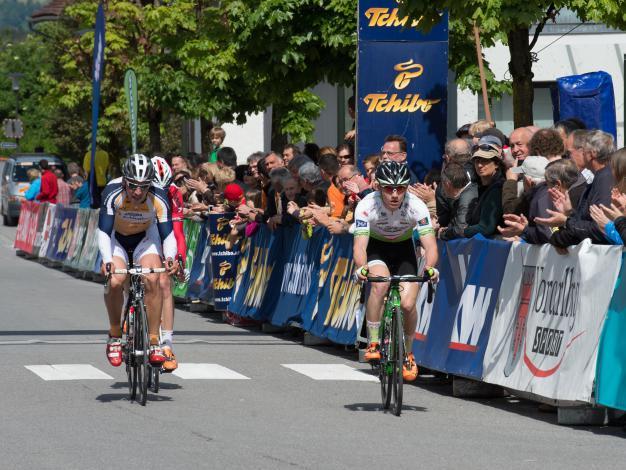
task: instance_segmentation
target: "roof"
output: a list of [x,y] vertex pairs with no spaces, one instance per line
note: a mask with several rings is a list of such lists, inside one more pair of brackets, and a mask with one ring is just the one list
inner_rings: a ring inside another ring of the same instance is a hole
[[30,19],[30,23],[33,24],[45,21],[55,21],[59,19],[65,7],[69,4],[71,0],[52,0],[41,8],[32,13]]

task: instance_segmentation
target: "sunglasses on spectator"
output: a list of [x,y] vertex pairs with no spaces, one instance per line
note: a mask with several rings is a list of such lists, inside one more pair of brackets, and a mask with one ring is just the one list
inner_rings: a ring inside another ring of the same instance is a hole
[[179,178],[174,181],[174,184],[178,187],[182,187],[186,182],[187,178],[183,177],[184,178]]
[[482,144],[480,145],[476,145],[473,147],[473,151],[481,150],[486,151],[497,150],[499,151],[500,150],[497,146],[489,144]]
[[126,181],[126,185],[129,190],[133,191],[137,189],[142,189],[140,190],[144,191],[150,188],[151,184],[151,182],[145,183],[137,183],[129,181]]
[[406,192],[408,187],[404,186],[381,186],[384,191],[384,192],[391,195],[395,192],[398,194],[402,194]]

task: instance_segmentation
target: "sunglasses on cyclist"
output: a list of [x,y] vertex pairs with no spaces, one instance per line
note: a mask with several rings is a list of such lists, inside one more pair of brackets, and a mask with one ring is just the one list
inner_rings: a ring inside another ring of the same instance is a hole
[[141,189],[143,191],[147,190],[150,188],[151,184],[150,182],[146,183],[137,183],[129,181],[126,181],[126,185],[129,190],[133,191],[137,189]]
[[382,188],[384,192],[391,195],[395,192],[398,194],[402,194],[406,192],[408,187],[404,186],[383,186]]

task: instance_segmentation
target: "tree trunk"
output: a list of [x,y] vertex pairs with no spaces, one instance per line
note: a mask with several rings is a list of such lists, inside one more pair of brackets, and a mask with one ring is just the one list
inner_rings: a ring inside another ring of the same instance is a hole
[[279,106],[273,105],[272,108],[272,126],[271,145],[271,149],[278,152],[282,155],[282,150],[288,142],[287,136],[282,133],[280,126],[280,122],[282,114],[281,110]]
[[160,110],[152,108],[149,108],[148,112],[149,132],[149,150],[151,154],[157,153],[161,153],[161,129],[160,129],[162,118],[162,114]]
[[532,65],[529,43],[529,29],[526,27],[521,27],[508,33],[508,43],[511,59],[509,63],[509,70],[511,74],[513,82],[513,119],[515,128],[533,125],[533,103],[534,97]]

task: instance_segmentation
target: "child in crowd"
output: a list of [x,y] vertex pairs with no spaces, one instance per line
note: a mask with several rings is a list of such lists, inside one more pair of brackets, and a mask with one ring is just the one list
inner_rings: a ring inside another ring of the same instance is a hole
[[[249,221],[238,214],[230,221],[231,230],[225,247],[229,250],[244,236],[249,237],[253,235],[258,231],[260,224],[255,221]],[[261,191],[257,189],[250,189],[245,192],[244,204],[249,208],[253,210],[260,208],[262,200]]]
[[211,142],[211,151],[209,161],[209,163],[217,163],[217,154],[222,146],[226,136],[226,133],[223,128],[219,127],[213,127],[209,132],[209,138]]

